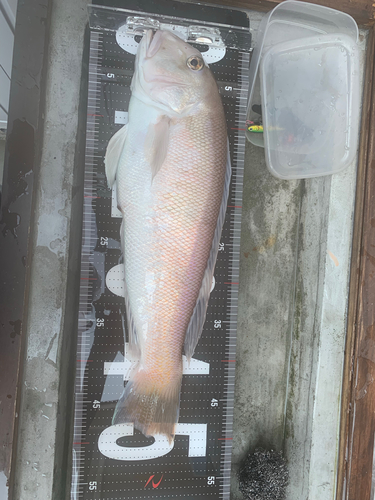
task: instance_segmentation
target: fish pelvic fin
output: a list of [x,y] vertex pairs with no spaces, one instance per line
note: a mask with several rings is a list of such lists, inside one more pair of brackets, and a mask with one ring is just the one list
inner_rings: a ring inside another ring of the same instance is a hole
[[173,380],[166,382],[157,377],[152,377],[144,370],[135,372],[132,377],[128,382],[116,406],[112,421],[113,425],[121,423],[133,423],[135,428],[142,432],[146,436],[153,436],[157,434],[164,434],[168,439],[170,444],[173,442],[175,434],[175,428],[179,415],[180,392],[182,376],[182,364],[181,367],[181,375],[173,377]]
[[212,280],[218,252],[219,244],[226,213],[231,177],[231,166],[229,144],[228,140],[227,147],[227,159],[223,195],[214,236],[212,243],[210,254],[197,301],[191,318],[188,327],[185,338],[184,349],[186,357],[190,361],[194,353],[197,344],[200,338],[205,320],[207,308],[212,284]]
[[105,171],[109,187],[112,187],[115,181],[119,162],[126,140],[128,128],[128,125],[126,124],[113,135],[110,140],[107,147],[104,160],[105,164]]

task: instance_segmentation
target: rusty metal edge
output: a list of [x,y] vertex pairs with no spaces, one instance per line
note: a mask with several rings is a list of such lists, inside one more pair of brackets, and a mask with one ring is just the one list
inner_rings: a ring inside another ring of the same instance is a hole
[[349,474],[348,459],[350,455],[350,434],[349,427],[351,411],[351,404],[354,390],[353,383],[353,373],[356,355],[355,350],[359,309],[360,280],[361,258],[361,252],[364,236],[363,224],[365,197],[365,189],[367,176],[370,165],[370,143],[371,135],[375,133],[375,124],[371,118],[374,112],[375,104],[375,28],[371,28],[368,39],[362,113],[356,193],[356,200],[353,231],[353,239],[348,306],[347,333],[343,374],[341,416],[336,500],[343,500],[346,496],[348,484],[350,480]]

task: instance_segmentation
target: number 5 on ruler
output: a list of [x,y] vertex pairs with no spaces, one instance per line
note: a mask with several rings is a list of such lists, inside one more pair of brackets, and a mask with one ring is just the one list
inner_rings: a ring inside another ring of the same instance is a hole
[[[133,424],[122,423],[111,426],[103,431],[100,436],[98,442],[99,451],[105,456],[112,459],[126,461],[131,461],[152,460],[163,456],[169,453],[174,447],[174,441],[170,445],[166,436],[162,435],[156,435],[154,443],[146,447],[125,447],[117,444],[117,440],[124,437],[133,435]],[[189,442],[188,457],[202,457],[206,456],[207,432],[207,424],[194,424],[178,423],[176,426],[176,435],[185,435],[189,436]]]

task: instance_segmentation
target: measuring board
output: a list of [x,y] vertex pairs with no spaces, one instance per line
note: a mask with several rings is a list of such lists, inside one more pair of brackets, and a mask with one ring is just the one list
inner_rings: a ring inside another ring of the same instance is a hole
[[[251,38],[248,25],[228,25],[226,9],[207,9],[215,13],[215,23],[202,19],[202,10],[198,21],[194,21],[194,5],[189,4],[192,17],[177,17],[179,3],[167,2],[173,6],[174,18],[150,12],[141,15],[178,28],[197,27],[218,28],[226,44],[224,50],[210,65],[218,84],[226,115],[232,165],[232,177],[227,209],[204,329],[190,364],[183,357],[183,378],[181,390],[180,412],[174,443],[170,444],[166,437],[147,438],[130,424],[111,425],[113,413],[134,362],[128,354],[124,338],[125,318],[123,271],[120,238],[121,217],[116,205],[115,193],[107,187],[104,164],[104,156],[109,139],[126,121],[135,56],[121,46],[119,35],[130,16],[140,16],[140,12],[93,6],[90,13],[90,48],[81,268],[74,425],[71,500],[174,499],[192,500],[229,499],[232,427],[233,413],[242,190],[245,147],[245,125]],[[208,46],[194,45],[202,51]],[[137,36],[131,42],[136,46]]]

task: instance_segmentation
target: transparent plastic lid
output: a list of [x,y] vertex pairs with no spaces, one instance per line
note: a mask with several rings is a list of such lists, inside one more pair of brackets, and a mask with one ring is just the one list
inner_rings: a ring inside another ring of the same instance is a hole
[[[347,14],[330,8],[294,0],[287,0],[277,6],[263,18],[259,28],[258,41],[253,53],[250,66],[249,80],[250,86],[247,120],[256,123],[261,121],[261,94],[259,72],[259,67],[261,59],[268,50],[279,43],[333,33],[339,33],[349,36],[356,42],[358,38],[358,28],[353,18]],[[247,139],[254,144],[260,146],[264,146],[263,135],[246,132]]]
[[347,35],[333,34],[299,39],[277,44],[267,51],[261,60],[260,73],[262,96],[262,115],[267,166],[274,175],[283,179],[305,178],[336,173],[344,169],[353,159],[357,148],[359,116],[359,85],[358,48],[353,38]]

